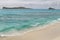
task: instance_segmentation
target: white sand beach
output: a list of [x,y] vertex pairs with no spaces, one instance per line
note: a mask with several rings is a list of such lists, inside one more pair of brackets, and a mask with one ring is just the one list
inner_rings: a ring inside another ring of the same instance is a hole
[[21,36],[12,36],[8,37],[10,36],[6,37],[0,37],[0,40],[60,40],[60,22],[57,22],[57,23],[50,25],[49,25],[45,28],[38,30],[34,30],[36,31],[29,32]]

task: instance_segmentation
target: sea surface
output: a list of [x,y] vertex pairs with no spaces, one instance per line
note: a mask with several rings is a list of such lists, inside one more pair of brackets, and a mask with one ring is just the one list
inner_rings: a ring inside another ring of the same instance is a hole
[[20,31],[25,30],[31,28],[33,28],[41,26],[42,28],[42,26],[47,24],[53,21],[54,20],[56,20],[60,18],[60,10],[58,9],[54,10],[42,9],[0,9],[0,33],[4,33],[11,32],[13,30]]

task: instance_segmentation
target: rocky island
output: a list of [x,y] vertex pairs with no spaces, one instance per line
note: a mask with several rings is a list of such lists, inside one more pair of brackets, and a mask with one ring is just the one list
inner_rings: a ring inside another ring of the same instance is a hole
[[20,7],[3,7],[3,9],[30,9],[32,8]]
[[47,9],[51,10],[55,10],[55,8],[50,7]]

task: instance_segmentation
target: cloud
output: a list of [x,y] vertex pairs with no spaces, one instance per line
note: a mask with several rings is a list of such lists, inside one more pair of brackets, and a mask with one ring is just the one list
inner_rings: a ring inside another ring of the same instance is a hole
[[58,8],[59,10],[60,6],[60,0],[0,0],[0,5],[5,6],[22,6],[34,8],[46,8],[51,7]]

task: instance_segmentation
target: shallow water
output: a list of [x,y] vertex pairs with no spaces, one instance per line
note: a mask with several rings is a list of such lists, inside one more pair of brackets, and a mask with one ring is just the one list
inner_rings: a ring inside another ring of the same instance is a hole
[[42,9],[1,9],[0,12],[0,33],[3,32],[8,32],[13,30],[11,29],[17,30],[18,31],[23,30],[34,27],[38,27],[39,25],[43,26],[42,25],[48,24],[48,23],[53,21],[54,20],[58,20],[56,19],[60,18],[60,10],[56,9],[58,10],[54,10]]

